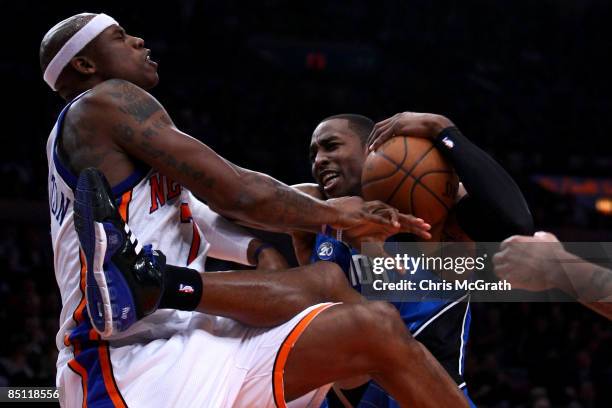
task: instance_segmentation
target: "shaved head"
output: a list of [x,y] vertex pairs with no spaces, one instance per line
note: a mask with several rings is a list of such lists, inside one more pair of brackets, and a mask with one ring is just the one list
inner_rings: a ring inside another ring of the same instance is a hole
[[39,56],[41,71],[44,72],[51,61],[58,52],[69,39],[93,18],[98,14],[92,13],[81,13],[70,17],[60,22],[50,29],[45,35],[40,45]]

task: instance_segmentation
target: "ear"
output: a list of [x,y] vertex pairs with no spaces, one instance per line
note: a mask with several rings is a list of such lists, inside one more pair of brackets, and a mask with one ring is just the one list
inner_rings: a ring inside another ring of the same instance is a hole
[[76,56],[71,59],[70,64],[77,72],[82,74],[89,75],[96,73],[96,67],[94,62],[89,57],[83,56]]

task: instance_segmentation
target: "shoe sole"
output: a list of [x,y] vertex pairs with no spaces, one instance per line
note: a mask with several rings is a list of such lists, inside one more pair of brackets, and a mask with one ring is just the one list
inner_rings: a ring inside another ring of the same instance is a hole
[[[118,233],[118,228],[111,222],[116,216],[116,209],[109,205],[105,199],[108,195],[105,178],[97,170],[87,169],[82,171],[77,183],[75,198],[75,226],[79,239],[86,263],[86,293],[87,307],[90,320],[95,330],[106,338],[117,332],[124,331],[136,321],[136,310],[130,288],[122,274],[112,263],[111,257],[124,242],[122,234]],[[130,240],[135,244],[135,240],[125,224],[125,231]]]

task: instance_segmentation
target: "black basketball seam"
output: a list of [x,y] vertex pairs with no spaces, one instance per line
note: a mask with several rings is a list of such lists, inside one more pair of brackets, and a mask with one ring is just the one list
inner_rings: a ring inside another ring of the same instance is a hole
[[[425,184],[421,182],[421,179],[425,176],[429,174],[438,173],[452,173],[452,171],[444,170],[432,170],[422,174],[417,178],[415,178],[415,182],[413,185],[413,187],[418,184],[420,185],[432,195],[437,200],[444,206],[447,211],[450,211],[450,207],[449,207]],[[414,196],[411,190],[411,200]]]
[[390,174],[387,174],[383,176],[371,179],[366,182],[362,184],[362,188],[372,183],[374,183],[385,179],[393,176],[397,171],[401,169],[401,165],[399,165],[388,157],[381,155],[383,158],[387,160],[391,163],[396,166]]
[[[391,201],[394,196],[403,184],[408,177],[411,177],[416,180],[416,179],[413,175],[409,174],[405,174],[404,176],[390,195],[385,201],[387,203]],[[412,202],[411,204],[411,210],[412,208]]]
[[362,184],[362,188],[370,184],[393,176],[397,171],[401,169],[407,157],[408,152],[407,139],[405,137],[403,141],[404,145],[404,154],[402,159],[399,164],[393,160],[382,152],[383,151],[374,153],[378,156],[380,156],[394,165],[395,165],[395,169],[389,174],[381,177],[368,180],[367,182]]
[[417,159],[413,166],[410,169],[406,170],[402,168],[403,171],[408,174],[411,174],[412,172],[425,158],[425,157],[436,147],[432,144],[423,154],[419,159]]
[[[389,202],[397,192],[403,183],[409,177],[407,176],[412,176],[416,180],[415,176],[411,174],[416,167],[435,147],[433,144],[423,154],[420,158],[416,160],[412,167],[408,170],[403,169],[400,165],[398,170],[402,170],[405,174],[405,176],[400,182],[389,198],[385,202]],[[384,158],[391,160],[388,158],[383,155]],[[412,208],[412,202],[411,205]]]

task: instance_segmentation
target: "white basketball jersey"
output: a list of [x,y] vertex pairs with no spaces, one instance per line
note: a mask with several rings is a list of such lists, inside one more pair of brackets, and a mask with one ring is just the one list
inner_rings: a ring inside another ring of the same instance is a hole
[[[168,265],[186,266],[199,271],[204,271],[205,258],[209,250],[215,257],[246,263],[246,248],[252,238],[242,233],[240,229],[223,219],[194,197],[192,193],[173,180],[151,169],[138,169],[128,178],[113,188],[120,212],[141,244],[152,244],[154,249],[161,249],[166,256]],[[49,137],[47,144],[49,196],[52,244],[54,253],[54,269],[62,300],[62,309],[60,317],[60,327],[56,340],[60,352],[57,363],[58,373],[74,355],[68,338],[84,320],[85,307],[84,282],[85,263],[80,258],[79,240],[74,227],[73,212],[74,195],[77,179],[61,162],[56,151],[56,145],[69,104],[61,113]],[[138,322],[125,332],[110,339],[117,345],[146,341],[158,338],[167,338],[176,332],[187,328],[193,313],[166,309],[157,311]],[[213,324],[216,318],[210,315]]]

